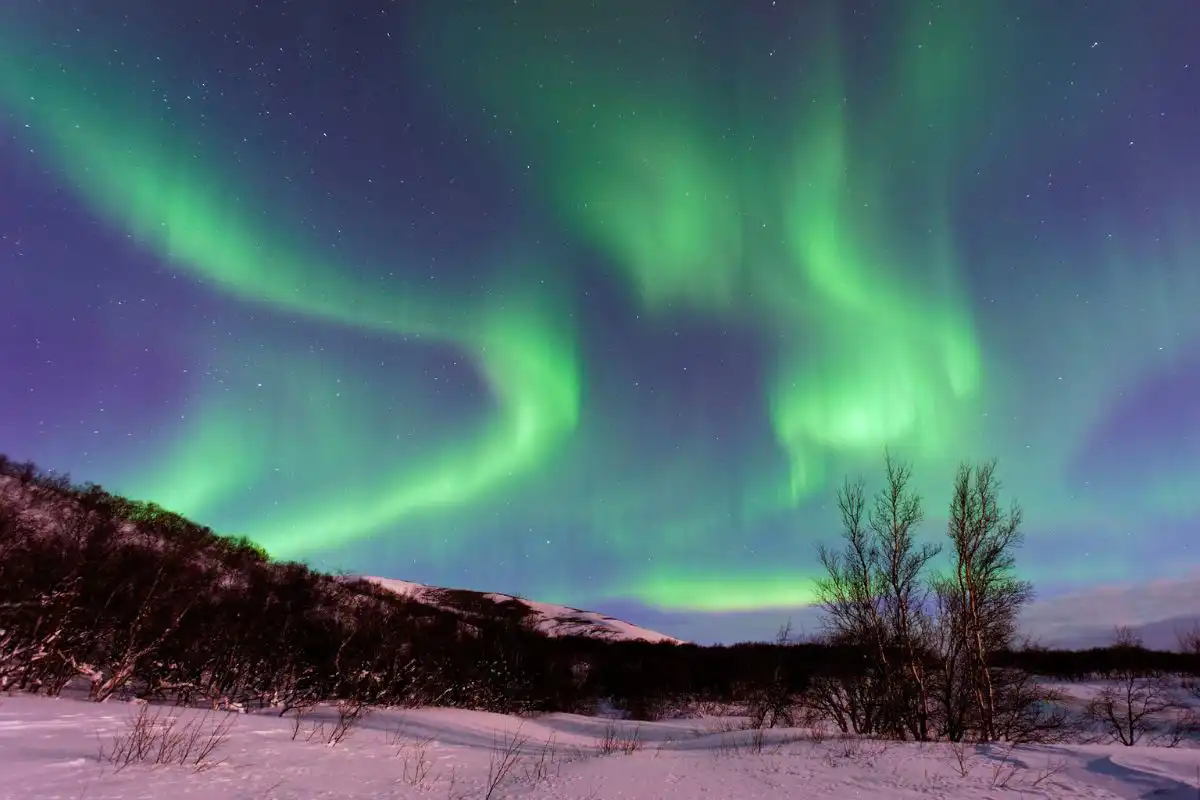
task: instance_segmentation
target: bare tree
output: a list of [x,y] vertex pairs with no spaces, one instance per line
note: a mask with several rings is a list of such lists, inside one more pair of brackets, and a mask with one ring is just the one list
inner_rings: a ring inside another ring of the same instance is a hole
[[1181,631],[1177,633],[1179,649],[1188,656],[1191,663],[1191,674],[1185,678],[1184,686],[1195,698],[1200,699],[1200,622],[1195,622],[1190,630]]
[[915,529],[924,518],[920,497],[910,489],[911,468],[885,455],[885,486],[874,498],[868,511],[863,481],[845,483],[838,493],[844,546],[840,552],[820,546],[817,553],[826,575],[817,583],[817,596],[826,614],[827,632],[833,642],[863,647],[872,663],[865,674],[844,680],[834,693],[830,686],[818,687],[827,695],[822,701],[828,705],[841,703],[834,719],[850,721],[855,732],[870,733],[878,729],[896,738],[929,738],[930,688],[926,667],[930,626],[926,572],[940,549],[932,544],[916,545]]
[[886,485],[877,495],[868,519],[877,554],[878,590],[881,596],[881,611],[890,644],[901,664],[892,681],[896,694],[893,703],[899,713],[897,722],[905,726],[913,738],[924,741],[929,737],[930,704],[929,687],[925,666],[930,630],[928,607],[929,592],[925,578],[929,565],[941,550],[939,546],[928,543],[917,547],[913,530],[924,518],[920,497],[910,489],[911,466],[894,461],[888,453],[885,457]]
[[1112,649],[1117,663],[1109,676],[1111,683],[1099,691],[1088,704],[1086,712],[1088,718],[1099,725],[1104,735],[1126,746],[1134,746],[1148,733],[1152,733],[1163,714],[1180,708],[1172,695],[1172,686],[1168,677],[1160,672],[1140,668],[1138,654],[1144,649],[1140,638],[1128,627],[1117,627]]
[[191,603],[174,606],[165,601],[164,578],[170,574],[169,562],[164,558],[155,571],[141,597],[134,596],[129,620],[119,625],[113,625],[106,640],[105,657],[102,667],[93,670],[89,698],[99,702],[105,701],[134,678],[145,660],[160,649],[162,645],[179,627],[191,608]]
[[1000,485],[995,475],[995,460],[972,467],[969,463],[961,465],[956,476],[949,512],[948,533],[952,548],[952,575],[942,588],[953,596],[945,604],[958,618],[950,622],[965,655],[964,684],[973,696],[976,733],[980,741],[994,741],[997,735],[998,697],[989,660],[991,654],[1009,647],[1016,633],[1017,618],[1021,609],[1032,597],[1032,585],[1015,577],[1015,550],[1022,543],[1020,507],[1014,502],[1006,512],[1000,508],[998,497]]
[[838,493],[838,504],[843,526],[841,536],[845,543],[842,551],[832,551],[822,544],[818,546],[818,557],[826,575],[817,582],[817,597],[826,614],[825,623],[830,634],[844,636],[857,643],[875,643],[881,638],[882,621],[878,599],[880,593],[876,585],[878,553],[872,546],[866,522],[864,485],[861,480],[856,483],[846,482]]
[[747,691],[747,712],[749,728],[757,729],[780,727],[794,727],[797,716],[797,693],[793,691],[792,677],[789,673],[784,655],[787,648],[795,643],[792,634],[792,624],[790,620],[778,629],[774,643],[777,655],[774,664],[764,665],[767,671],[760,677],[750,682]]
[[934,580],[933,588],[936,606],[933,645],[937,660],[934,691],[939,735],[952,742],[960,742],[965,738],[971,725],[972,709],[967,669],[966,638],[962,627],[965,617],[962,607],[962,600],[955,581],[948,576],[941,576]]
[[818,558],[826,574],[816,583],[816,597],[825,614],[826,642],[835,645],[846,645],[863,648],[865,657],[874,659],[876,663],[861,674],[829,676],[813,684],[814,701],[826,710],[843,731],[865,734],[874,733],[877,701],[875,687],[880,681],[880,673],[887,670],[886,655],[882,647],[883,625],[878,598],[876,562],[878,555],[870,540],[866,517],[865,485],[860,479],[856,484],[847,480],[839,490],[837,498],[842,524],[843,549],[839,551],[818,544]]

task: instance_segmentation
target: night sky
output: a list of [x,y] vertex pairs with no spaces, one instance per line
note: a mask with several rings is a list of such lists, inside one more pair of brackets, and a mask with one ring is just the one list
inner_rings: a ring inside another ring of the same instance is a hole
[[926,535],[941,534],[955,464],[997,456],[1006,494],[1025,506],[1027,543],[1018,563],[1042,593],[1183,574],[1200,566],[1200,14],[1193,0],[816,2],[812,0],[201,2],[4,0],[0,27],[0,451],[165,507],[318,567],[529,595],[700,631],[720,613],[792,607],[811,598],[816,543],[837,536],[833,491],[846,475],[877,479],[884,449],[913,463],[928,512]]

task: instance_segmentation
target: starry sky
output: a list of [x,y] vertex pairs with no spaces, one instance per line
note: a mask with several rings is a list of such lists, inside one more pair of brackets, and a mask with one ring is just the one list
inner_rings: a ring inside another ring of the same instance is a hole
[[796,607],[811,599],[816,543],[837,536],[834,491],[845,475],[877,480],[884,450],[913,463],[931,538],[940,535],[956,463],[996,457],[1006,490],[1027,512],[1021,568],[1044,595],[1115,582],[1171,577],[1200,567],[1200,31],[1192,0],[1158,0],[1154,15],[1124,0],[979,0],[970,3],[758,0],[347,2],[113,0],[103,4],[6,0],[0,21],[0,451],[165,507],[318,567],[511,593],[603,610],[698,638],[737,637],[720,620]]

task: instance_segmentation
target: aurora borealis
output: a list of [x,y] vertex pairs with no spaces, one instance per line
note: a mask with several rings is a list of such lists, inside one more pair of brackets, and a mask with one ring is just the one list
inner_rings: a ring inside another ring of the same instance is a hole
[[1041,591],[1178,574],[1200,565],[1200,142],[1199,14],[1184,0],[1158,2],[1154,16],[1124,2],[683,2],[234,3],[174,4],[127,0],[92,7],[16,0],[0,8],[0,311],[0,450],[161,505],[313,565],[643,614],[743,611],[794,606],[810,597],[816,542],[837,535],[832,493],[844,475],[877,476],[884,448],[913,461],[934,536],[957,461],[997,456],[1007,491],[1025,506],[1027,545],[1019,563]]

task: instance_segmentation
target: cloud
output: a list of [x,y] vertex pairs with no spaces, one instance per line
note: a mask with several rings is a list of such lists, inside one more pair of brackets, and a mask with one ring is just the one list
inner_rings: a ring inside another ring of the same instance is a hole
[[1029,605],[1021,619],[1021,629],[1048,647],[1087,647],[1103,645],[1111,641],[1114,629],[1118,625],[1130,626],[1142,634],[1148,647],[1169,648],[1174,646],[1175,630],[1187,627],[1200,618],[1200,571],[1183,577],[1144,582],[1110,584],[1039,600]]

